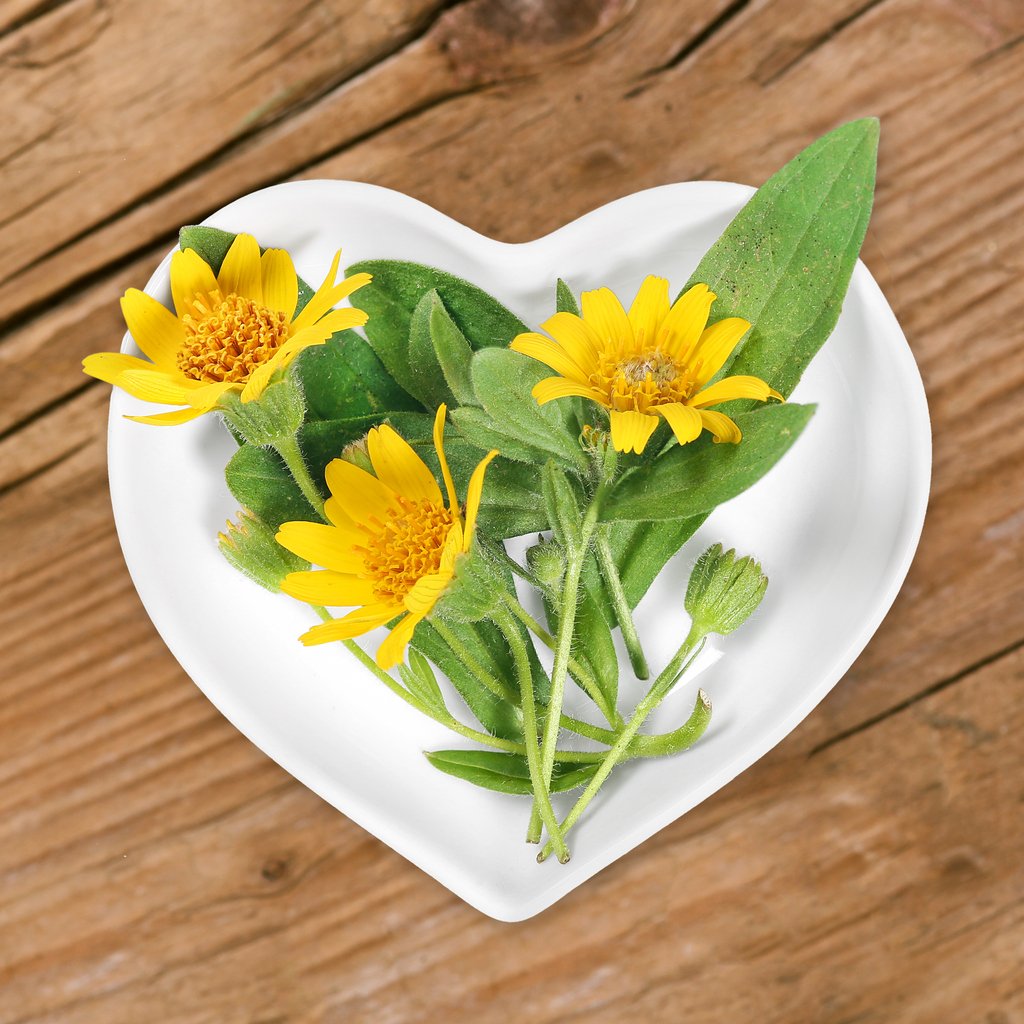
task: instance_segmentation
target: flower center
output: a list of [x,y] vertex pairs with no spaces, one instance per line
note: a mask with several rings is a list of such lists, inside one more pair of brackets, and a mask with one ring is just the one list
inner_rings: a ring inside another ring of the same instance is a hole
[[290,336],[290,323],[285,314],[264,307],[243,296],[232,294],[208,308],[198,299],[194,306],[205,315],[185,314],[181,319],[187,337],[177,356],[178,367],[186,377],[208,383],[245,382],[258,365],[267,361]]
[[602,354],[597,371],[590,378],[590,383],[604,393],[609,408],[620,411],[637,411],[645,413],[652,407],[672,403],[685,403],[698,388],[693,367],[679,365],[671,356],[658,350],[654,350],[621,358],[610,352]]
[[367,544],[360,550],[364,557],[364,575],[373,581],[377,600],[386,603],[400,602],[421,578],[438,571],[444,546],[454,521],[450,510],[425,500],[414,502],[399,496],[401,511],[374,531],[365,527],[369,535]]

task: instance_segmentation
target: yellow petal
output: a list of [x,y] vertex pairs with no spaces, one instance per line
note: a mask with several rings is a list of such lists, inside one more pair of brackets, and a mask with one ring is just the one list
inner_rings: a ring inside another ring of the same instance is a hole
[[674,303],[659,329],[655,346],[680,361],[685,361],[693,347],[699,340],[707,322],[712,304],[717,296],[704,284],[697,284],[692,287]]
[[472,542],[472,534],[463,532],[462,524],[455,522],[450,528],[444,544],[439,562],[439,572],[446,573],[453,576],[455,563],[458,557],[468,551]]
[[282,582],[281,587],[283,592],[299,600],[313,604],[327,606],[361,606],[373,604],[377,599],[373,581],[348,574],[325,569],[289,573]]
[[649,275],[643,282],[630,308],[628,316],[633,328],[635,344],[638,351],[654,350],[659,327],[669,313],[669,283],[665,278]]
[[764,401],[770,398],[782,401],[782,396],[765,382],[754,376],[729,376],[713,384],[697,394],[689,403],[697,409],[736,399],[750,399]]
[[433,442],[439,461],[448,497],[450,511],[456,522],[461,522],[461,514],[455,485],[445,453],[443,439],[447,408],[443,402],[438,408],[435,417],[433,428]]
[[155,371],[155,365],[137,357],[118,353],[103,352],[90,355],[83,360],[83,370],[86,374],[104,382],[116,385],[121,375],[127,371]]
[[697,386],[703,387],[721,368],[750,326],[749,322],[741,318],[726,318],[708,327],[702,334],[689,360],[696,373]]
[[355,523],[365,523],[373,516],[384,522],[392,517],[398,506],[396,495],[390,488],[371,474],[341,459],[334,459],[326,468],[325,476],[327,484],[339,509]]
[[276,371],[284,368],[280,349],[272,357],[259,365],[251,372],[242,389],[240,398],[243,403],[248,403],[260,397],[266,389]]
[[246,297],[257,303],[263,304],[263,294],[260,253],[258,244],[253,236],[246,234],[238,234],[232,244],[224,260],[217,279],[220,290],[226,296],[232,294]]
[[678,403],[656,406],[656,411],[664,417],[671,427],[676,438],[681,445],[686,444],[698,437],[703,429],[701,417],[697,410]]
[[364,569],[364,555],[355,548],[364,544],[367,538],[363,532],[353,528],[339,528],[335,526],[308,522],[295,521],[282,524],[276,536],[277,542],[297,556],[317,565],[342,573],[357,573]]
[[451,582],[453,575],[449,572],[438,572],[421,577],[405,597],[404,602],[405,607],[415,615],[426,616],[443,594]]
[[619,299],[609,288],[604,287],[595,290],[583,292],[581,296],[581,306],[584,321],[593,331],[603,345],[621,354],[633,351],[634,343],[633,327]]
[[298,315],[293,324],[295,330],[300,330],[305,327],[312,325],[340,301],[372,280],[372,276],[365,273],[356,274],[339,282],[335,283],[341,256],[340,249],[335,255],[327,275],[308,303]]
[[511,350],[542,362],[563,376],[584,385],[588,385],[588,373],[561,346],[540,334],[526,333],[517,336],[510,345]]
[[175,309],[179,317],[195,313],[194,303],[196,298],[200,298],[208,310],[214,302],[214,296],[218,302],[221,298],[215,275],[211,268],[194,249],[178,250],[172,256],[170,272],[171,290]]
[[130,334],[144,354],[162,369],[172,369],[176,367],[177,354],[184,341],[184,332],[181,324],[174,314],[154,298],[135,288],[128,290],[121,300],[121,308]]
[[740,443],[743,434],[733,420],[726,415],[716,411],[701,409],[699,413],[704,427],[713,434],[715,442]]
[[538,382],[532,390],[532,397],[541,405],[553,400],[565,397],[576,396],[584,397],[603,404],[607,404],[601,393],[594,388],[562,377],[551,377]]
[[479,510],[482,494],[485,472],[491,461],[500,453],[496,450],[491,450],[478,465],[473,472],[468,485],[466,505],[466,520],[463,545],[467,550],[471,543]]
[[281,249],[266,249],[261,258],[261,273],[264,303],[268,308],[281,312],[291,321],[294,314],[298,295],[298,282],[292,259],[286,251]]
[[602,345],[592,329],[582,318],[567,312],[558,312],[542,324],[543,329],[556,340],[581,369],[596,371]]
[[190,397],[198,389],[185,383],[186,379],[179,375],[175,377],[159,371],[149,369],[145,370],[124,370],[118,378],[118,386],[140,400],[163,404],[178,405],[192,404]]
[[390,604],[377,604],[356,609],[341,618],[332,620],[313,627],[299,638],[303,644],[308,646],[352,638],[363,634],[389,621],[402,611],[401,606]]
[[209,410],[191,408],[187,408],[146,416],[125,416],[125,419],[149,425],[178,425],[199,417]]
[[385,424],[371,430],[367,438],[367,447],[370,460],[377,478],[399,495],[413,501],[426,501],[436,505],[444,504],[441,492],[430,470],[412,448],[393,428]]
[[423,618],[419,615],[409,614],[396,625],[379,647],[376,657],[376,662],[381,669],[388,670],[401,662],[404,658],[406,649],[416,627]]
[[617,451],[642,453],[647,443],[659,423],[657,416],[633,411],[621,411],[613,410],[610,414],[611,435],[613,445]]

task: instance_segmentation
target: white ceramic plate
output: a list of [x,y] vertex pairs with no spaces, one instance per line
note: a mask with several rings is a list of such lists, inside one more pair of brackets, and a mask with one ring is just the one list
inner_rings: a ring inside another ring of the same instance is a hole
[[[655,670],[670,656],[686,626],[681,598],[690,566],[703,547],[718,540],[760,557],[772,581],[760,612],[668,698],[650,727],[665,730],[683,721],[692,706],[697,678],[713,699],[714,717],[708,733],[691,751],[670,759],[633,763],[617,771],[573,834],[571,863],[535,863],[536,848],[523,844],[528,801],[475,788],[432,769],[420,751],[466,745],[392,696],[338,645],[304,649],[295,639],[314,621],[308,608],[286,597],[270,595],[228,567],[213,539],[236,507],[221,472],[234,443],[213,416],[174,429],[141,426],[121,417],[152,408],[114,391],[109,431],[109,474],[115,517],[127,564],[148,614],[185,671],[235,726],[305,785],[479,910],[501,920],[523,920],[541,911],[733,779],[786,736],[836,684],[875,631],[899,590],[919,539],[930,483],[930,430],[921,377],[894,315],[865,266],[858,264],[839,325],[799,386],[794,400],[819,402],[819,411],[792,451],[753,489],[719,509],[663,573],[637,612]],[[537,241],[513,246],[488,239],[403,194],[352,182],[306,181],[266,189],[231,203],[207,222],[290,250],[301,275],[318,284],[337,246],[343,246],[345,265],[364,258],[389,257],[425,262],[463,276],[499,297],[530,325],[551,314],[555,276],[563,276],[576,291],[607,284],[628,300],[646,273],[662,274],[678,287],[752,193],[746,186],[708,181],[664,186],[620,199]],[[148,284],[148,292],[169,304],[168,255]],[[621,705],[627,711],[640,694],[637,685],[623,687]]]

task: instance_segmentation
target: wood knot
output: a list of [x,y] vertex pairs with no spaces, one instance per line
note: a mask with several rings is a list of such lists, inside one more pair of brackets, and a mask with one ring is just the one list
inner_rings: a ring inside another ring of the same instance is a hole
[[267,859],[264,863],[261,869],[261,877],[268,882],[275,882],[279,881],[287,875],[291,865],[291,858],[287,856],[275,856]]

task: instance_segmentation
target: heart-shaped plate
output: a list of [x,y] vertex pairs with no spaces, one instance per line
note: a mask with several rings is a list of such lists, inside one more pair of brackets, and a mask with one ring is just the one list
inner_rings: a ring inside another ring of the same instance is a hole
[[[337,645],[305,649],[295,639],[314,621],[306,605],[263,591],[231,568],[218,553],[214,537],[236,509],[222,474],[235,445],[214,416],[172,429],[137,425],[121,416],[153,409],[115,389],[112,399],[108,451],[112,503],[126,562],[148,614],[184,670],[237,728],[301,782],[483,913],[510,922],[538,913],[726,784],[783,739],[836,684],[871,637],[900,589],[919,539],[929,489],[932,438],[920,374],[894,315],[867,269],[858,263],[838,327],[799,385],[795,400],[820,403],[817,413],[791,452],[754,488],[718,509],[669,565],[637,610],[638,623],[655,672],[674,651],[687,624],[681,601],[690,566],[703,548],[716,540],[760,558],[772,582],[758,615],[702,662],[666,701],[648,727],[655,732],[681,724],[692,706],[697,677],[713,699],[714,718],[703,740],[681,756],[620,766],[574,832],[572,862],[536,864],[534,848],[523,843],[528,800],[481,790],[431,768],[420,752],[465,744],[399,701]],[[206,222],[291,251],[301,276],[318,283],[337,247],[344,247],[344,265],[370,258],[397,258],[431,264],[468,279],[500,298],[528,324],[537,325],[552,312],[556,276],[578,291],[608,284],[628,303],[646,273],[665,275],[677,289],[753,191],[735,183],[695,182],[664,186],[619,199],[536,241],[512,245],[486,238],[406,195],[364,183],[304,181],[264,189],[230,204]],[[150,280],[146,291],[169,304],[168,256]],[[622,686],[620,706],[626,714],[643,691],[635,681]],[[123,351],[137,351],[126,335]]]

